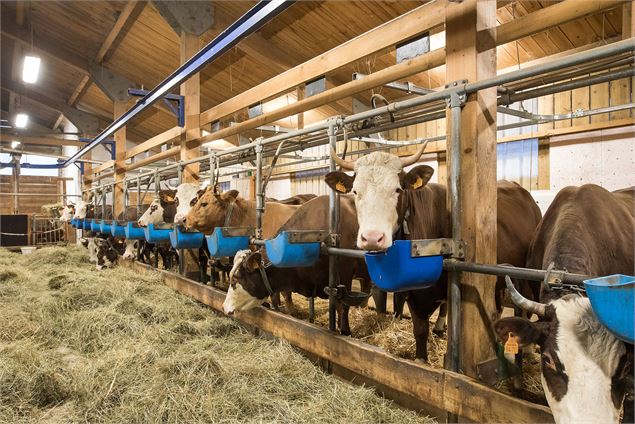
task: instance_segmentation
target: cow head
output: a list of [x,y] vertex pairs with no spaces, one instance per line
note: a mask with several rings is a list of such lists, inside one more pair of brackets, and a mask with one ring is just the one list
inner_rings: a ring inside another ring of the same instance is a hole
[[96,249],[97,247],[96,254],[97,259],[96,266],[97,270],[101,270],[104,268],[108,268],[112,267],[117,263],[118,255],[116,250],[108,239],[95,238]]
[[151,224],[169,223],[173,222],[176,209],[174,198],[165,194],[160,192],[159,194],[159,198],[153,200],[149,207],[139,219],[137,224],[141,227],[145,227]]
[[504,318],[495,322],[494,328],[498,338],[505,342],[510,335],[517,338],[519,346],[538,345],[541,353],[541,380],[547,400],[557,423],[590,422],[618,423],[625,392],[625,380],[632,372],[632,357],[629,361],[624,344],[603,327],[594,314],[588,298],[575,295],[567,295],[546,304],[535,302],[525,298],[518,292],[507,276],[506,281],[511,298],[517,306],[540,317],[540,321],[534,322],[521,318]]
[[134,260],[137,258],[137,254],[140,241],[138,240],[127,240],[129,239],[125,240],[125,250],[122,256],[124,260]]
[[252,252],[248,250],[243,250],[236,253],[234,260],[232,269],[229,274],[230,284],[225,300],[223,304],[223,309],[226,314],[230,314],[236,311],[240,311],[252,309],[260,305],[269,297],[269,293],[262,281],[262,277],[258,268],[262,266],[262,257],[260,252]]
[[188,213],[185,222],[186,229],[192,229],[204,232],[209,232],[215,227],[223,225],[230,205],[238,198],[239,192],[236,190],[230,190],[220,194],[208,187]]
[[60,221],[63,222],[70,222],[75,214],[75,205],[71,203],[68,204],[68,205],[64,207],[61,213],[60,217]]
[[75,212],[73,218],[76,219],[82,219],[87,218],[87,214],[89,210],[89,208],[94,208],[94,205],[91,204],[82,200],[79,200],[75,206]]
[[97,263],[97,253],[98,247],[94,237],[88,237],[87,240],[87,246],[89,257],[89,262],[93,263]]
[[198,184],[188,183],[183,183],[178,186],[176,193],[175,203],[176,207],[176,212],[173,223],[181,225],[185,223],[187,214],[196,203],[199,198],[206,191],[200,190]]
[[340,171],[332,172],[326,175],[325,179],[327,184],[333,189],[341,193],[354,193],[359,229],[357,239],[357,247],[365,250],[384,251],[392,245],[393,234],[398,230],[398,206],[399,198],[404,190],[416,190],[425,186],[430,179],[434,171],[430,166],[420,165],[404,174],[403,168],[414,163],[419,159],[426,147],[426,141],[414,155],[406,158],[401,158],[385,152],[374,152],[351,162],[339,158],[331,148],[331,156],[344,170],[354,170],[355,174],[350,176]]

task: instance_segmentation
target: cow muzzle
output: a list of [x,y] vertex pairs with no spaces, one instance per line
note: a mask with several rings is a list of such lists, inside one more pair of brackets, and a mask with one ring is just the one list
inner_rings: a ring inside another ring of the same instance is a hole
[[176,214],[174,218],[174,223],[178,225],[184,225],[186,222],[186,216],[182,214]]
[[366,231],[360,234],[360,248],[364,250],[375,251],[385,251],[388,247],[388,239],[384,233],[379,231]]

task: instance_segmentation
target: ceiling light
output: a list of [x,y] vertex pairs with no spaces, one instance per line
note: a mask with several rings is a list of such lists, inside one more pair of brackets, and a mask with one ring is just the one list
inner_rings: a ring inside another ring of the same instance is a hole
[[27,125],[28,119],[28,115],[24,113],[18,113],[16,116],[15,122],[15,126],[18,128],[25,128]]
[[40,66],[41,61],[39,57],[31,56],[25,56],[24,60],[22,77],[24,82],[29,83],[35,83],[38,77]]
[[15,149],[21,144],[20,141],[12,141],[11,144],[11,148],[14,149]]

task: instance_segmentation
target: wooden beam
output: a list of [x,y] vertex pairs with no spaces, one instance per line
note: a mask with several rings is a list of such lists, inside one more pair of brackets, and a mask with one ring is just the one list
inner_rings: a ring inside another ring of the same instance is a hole
[[248,90],[206,111],[201,114],[201,123],[206,124],[232,114],[238,111],[266,98],[270,98],[290,90],[297,86],[355,61],[393,46],[406,39],[411,38],[425,32],[434,27],[443,24],[445,1],[435,1],[419,7],[336,47],[318,56]]
[[[185,97],[185,129],[184,136],[181,141],[180,159],[184,161],[200,156],[200,142],[197,140],[201,137],[200,120],[200,73],[196,73],[181,85],[180,90],[181,95]],[[198,36],[196,35],[183,32],[180,37],[180,62],[184,63],[200,50],[200,41]],[[198,182],[199,178],[200,163],[194,163],[188,165],[183,169],[182,182]]]
[[[497,92],[495,87],[469,95],[461,112],[459,152],[454,152],[448,142],[448,169],[452,169],[453,153],[460,155],[459,178],[461,209],[457,212],[461,215],[460,234],[456,235],[470,246],[465,260],[483,263],[496,263],[497,239],[496,141]],[[446,9],[446,47],[447,53],[446,78],[448,82],[465,79],[471,82],[487,79],[496,76],[496,0],[466,0],[461,3],[450,3]],[[461,273],[459,278],[461,287],[460,328],[458,334],[448,334],[448,346],[452,337],[459,337],[459,368],[467,375],[475,378],[479,375],[477,365],[495,357],[496,340],[492,330],[493,321],[497,316],[494,288],[495,277],[486,275]],[[449,135],[453,124],[450,110],[446,119]],[[450,314],[449,319],[457,319]]]
[[[124,189],[123,182],[125,179],[126,171],[125,166],[126,140],[126,128],[125,126],[114,133],[116,155],[114,165],[115,186],[113,192],[113,218],[117,219],[118,216],[124,212]],[[114,117],[112,118],[117,119],[127,111],[127,106],[126,102],[114,101]]]
[[60,113],[58,117],[54,123],[51,129],[55,131],[61,124],[64,118],[64,117],[63,113]]
[[114,46],[115,41],[129,21],[134,19],[134,18],[145,6],[145,1],[139,2],[136,0],[129,0],[120,13],[113,27],[104,40],[95,58],[95,63],[101,63],[110,49]]
[[635,119],[634,117],[616,120],[596,122],[588,124],[571,127],[552,129],[545,130],[500,138],[497,143],[504,143],[535,138],[541,139],[555,136],[566,135],[612,128],[623,127],[631,125],[635,125]]
[[67,101],[68,106],[74,106],[85,93],[90,85],[90,79],[89,75],[84,75],[77,86],[74,90],[72,94]]
[[130,149],[125,153],[125,159],[129,159],[139,154],[150,150],[160,146],[180,136],[185,131],[184,128],[176,126],[161,133],[153,137],[142,143],[141,143]]
[[68,140],[60,138],[46,137],[25,136],[19,135],[12,135],[4,133],[0,135],[0,143],[9,144],[13,141],[19,141],[23,144],[39,145],[56,146],[74,146],[83,147],[86,143],[74,140]]
[[[350,337],[337,335],[319,326],[261,307],[248,311],[235,313],[234,319],[262,330],[269,334],[287,341],[294,346],[396,391],[419,399],[426,403],[476,422],[553,422],[549,408],[516,398],[489,388],[466,376],[396,357],[379,348]],[[136,262],[124,264],[139,272],[159,272],[165,284],[175,290],[221,312],[226,293],[214,288],[193,281],[171,272],[163,270],[157,271],[143,263]]]
[[550,146],[548,137],[539,139],[538,152],[538,168],[537,185],[536,189],[541,190],[550,190]]
[[85,170],[85,174],[89,175],[93,175],[103,171],[114,166],[115,162],[114,160],[110,160],[105,162],[100,165],[93,167],[90,173]]
[[140,168],[158,161],[166,159],[171,158],[179,154],[181,146],[175,146],[162,152],[127,165],[126,166],[126,171],[129,171]]

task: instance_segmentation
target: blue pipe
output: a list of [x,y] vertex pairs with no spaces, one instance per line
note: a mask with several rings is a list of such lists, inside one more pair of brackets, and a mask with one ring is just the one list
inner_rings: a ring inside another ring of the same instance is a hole
[[251,9],[175,71],[125,113],[113,122],[90,142],[84,147],[74,154],[63,163],[64,168],[74,162],[102,142],[109,136],[124,126],[137,115],[148,108],[155,102],[160,99],[218,57],[237,44],[243,38],[254,32],[267,22],[278,15],[293,4],[294,0],[262,0]]

